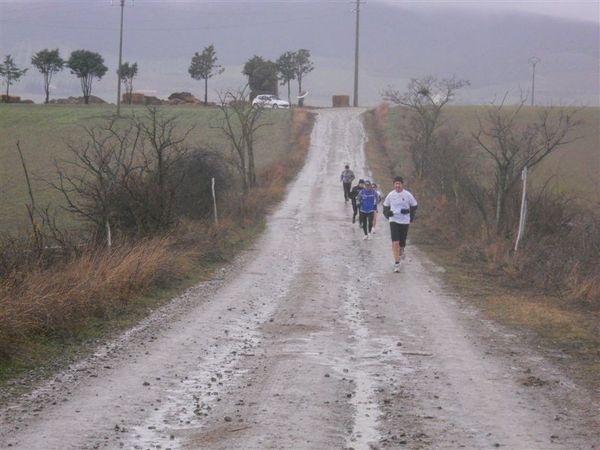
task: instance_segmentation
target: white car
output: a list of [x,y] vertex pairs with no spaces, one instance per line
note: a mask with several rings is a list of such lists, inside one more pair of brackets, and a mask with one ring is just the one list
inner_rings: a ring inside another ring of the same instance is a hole
[[274,95],[269,95],[263,94],[257,96],[252,103],[254,105],[258,105],[264,107],[270,107],[274,109],[281,108],[289,108],[289,102],[281,99]]

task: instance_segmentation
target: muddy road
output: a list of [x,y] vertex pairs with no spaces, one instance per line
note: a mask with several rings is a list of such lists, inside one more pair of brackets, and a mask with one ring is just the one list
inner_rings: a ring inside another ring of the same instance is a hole
[[374,239],[365,242],[357,226],[351,223],[351,207],[344,204],[339,175],[347,161],[359,176],[368,175],[362,147],[365,137],[358,110],[322,110],[315,125],[308,161],[289,191],[287,198],[269,219],[267,230],[258,242],[209,282],[194,287],[119,338],[99,348],[96,353],[0,410],[0,447],[26,449],[94,449],[98,448],[169,449],[254,449],[485,448],[541,449],[552,448],[596,448],[600,440],[599,402],[597,396],[574,385],[522,337],[481,319],[477,313],[439,283],[439,269],[411,245],[400,274],[392,273],[391,246],[387,224],[381,215]]

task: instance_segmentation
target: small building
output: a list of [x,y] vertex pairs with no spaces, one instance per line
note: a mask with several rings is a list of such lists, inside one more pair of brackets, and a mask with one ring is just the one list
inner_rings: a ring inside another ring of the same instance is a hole
[[335,107],[347,107],[351,106],[349,101],[350,99],[349,95],[333,95],[332,100],[332,106]]

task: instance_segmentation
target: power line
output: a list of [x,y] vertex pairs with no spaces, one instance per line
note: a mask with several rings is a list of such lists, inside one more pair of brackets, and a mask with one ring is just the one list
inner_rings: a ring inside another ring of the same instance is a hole
[[[179,27],[175,28],[163,27],[131,27],[127,30],[134,31],[167,32],[186,32],[200,30],[213,30],[248,27],[277,24],[294,23],[300,21],[307,21],[314,20],[314,16],[309,16],[305,17],[298,17],[291,19],[256,22],[247,22],[225,25],[219,25],[197,26],[185,28]],[[79,26],[69,26],[46,24],[35,24],[36,27],[41,28],[53,29],[84,30],[107,31],[117,31],[120,29],[113,27],[101,27]],[[0,20],[0,23],[6,22],[17,25],[27,23],[23,21],[18,22],[5,20]],[[329,16],[338,15],[337,11],[330,14],[320,14],[321,18]]]

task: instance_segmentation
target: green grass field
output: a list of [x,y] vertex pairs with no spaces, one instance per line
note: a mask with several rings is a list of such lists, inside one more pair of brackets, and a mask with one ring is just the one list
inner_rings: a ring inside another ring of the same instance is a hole
[[[14,233],[27,227],[27,214],[25,206],[29,201],[24,175],[16,148],[16,141],[20,142],[28,167],[38,205],[51,204],[56,206],[61,204],[61,197],[43,180],[54,180],[56,176],[54,161],[69,158],[68,142],[83,142],[85,135],[82,127],[91,127],[102,123],[114,113],[115,106],[79,105],[10,105],[0,104],[0,212],[0,232]],[[194,131],[189,135],[187,143],[191,146],[229,152],[229,148],[220,131],[214,128],[219,122],[220,112],[215,108],[189,107],[169,107],[161,107],[166,115],[177,115],[182,130],[194,126]],[[272,125],[261,128],[255,151],[258,168],[266,166],[289,151],[290,111],[267,111],[264,115],[264,120]],[[124,115],[132,114],[143,115],[146,108],[126,106],[122,110]],[[66,215],[59,215],[60,219],[67,220]]]
[[[552,154],[535,169],[532,175],[533,182],[537,184],[544,183],[549,177],[553,177],[551,185],[554,189],[585,201],[595,203],[600,202],[600,107],[588,107],[580,110],[576,116],[583,123],[574,130],[572,136],[578,138],[573,142],[562,147]],[[485,119],[485,106],[447,106],[444,113],[446,122],[452,126],[456,126],[466,137],[479,129],[478,115]],[[401,118],[401,110],[397,108],[390,108],[389,123],[387,134],[388,142],[395,155],[401,158],[400,165],[405,166],[410,164],[409,156],[403,150],[397,124]],[[524,122],[535,119],[536,111],[541,107],[524,107],[521,113],[521,117]]]

